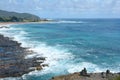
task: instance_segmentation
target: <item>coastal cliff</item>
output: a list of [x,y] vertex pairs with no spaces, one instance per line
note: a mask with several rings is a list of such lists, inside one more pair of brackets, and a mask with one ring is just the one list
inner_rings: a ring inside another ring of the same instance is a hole
[[49,21],[46,19],[42,19],[38,16],[32,14],[26,13],[24,13],[12,12],[1,10],[0,11],[0,22],[34,22],[45,21]]
[[105,71],[107,72],[95,73],[87,73],[87,71],[85,67],[81,72],[77,72],[72,74],[65,75],[53,77],[52,78],[51,80],[120,80],[120,73],[112,73],[108,70]]
[[44,66],[46,65],[41,65],[41,62],[42,64],[45,60],[45,58],[43,57],[37,57],[25,59],[25,56],[30,54],[34,53],[34,52],[27,49],[28,48],[21,47],[21,43],[18,43],[18,42],[11,39],[0,34],[0,78],[11,77],[18,77],[22,76],[22,75],[30,72],[31,71],[37,70],[41,70],[43,66]]

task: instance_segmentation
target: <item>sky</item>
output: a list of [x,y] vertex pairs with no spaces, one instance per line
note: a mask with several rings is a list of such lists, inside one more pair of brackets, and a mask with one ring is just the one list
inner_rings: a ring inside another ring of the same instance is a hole
[[24,13],[29,13],[37,15],[41,17],[42,18],[120,18],[120,0],[0,0],[0,8],[1,10],[14,11]]

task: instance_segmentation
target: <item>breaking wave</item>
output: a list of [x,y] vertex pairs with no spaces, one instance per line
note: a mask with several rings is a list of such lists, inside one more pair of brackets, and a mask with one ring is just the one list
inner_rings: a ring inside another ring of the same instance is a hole
[[[59,45],[54,46],[50,46],[48,45],[44,42],[34,41],[30,41],[32,40],[28,37],[25,37],[25,35],[29,35],[29,33],[25,32],[23,28],[16,28],[15,26],[15,28],[11,26],[10,28],[6,29],[0,29],[0,33],[6,35],[4,36],[11,37],[12,35],[13,39],[14,40],[15,40],[21,43],[22,43],[23,48],[24,47],[30,47],[30,50],[32,50],[36,53],[30,55],[29,53],[25,58],[31,58],[37,56],[37,57],[39,56],[46,57],[46,62],[45,60],[44,64],[48,64],[50,66],[48,67],[44,67],[42,71],[35,71],[31,72],[28,74],[27,75],[34,75],[38,76],[43,75],[50,73],[58,74],[63,73],[70,73],[77,72],[81,71],[85,66],[90,72],[98,72],[106,70],[104,69],[99,68],[96,64],[95,64],[88,62],[82,62],[76,63],[74,62],[75,58],[75,55],[68,50],[69,49],[63,48],[61,47],[65,47],[64,46],[57,44]],[[82,23],[80,22],[69,21],[65,22],[67,21],[63,21],[59,23]],[[24,75],[23,74],[23,78],[26,79],[26,75]],[[10,80],[14,80],[11,78],[7,79]],[[17,79],[19,80],[19,78]]]

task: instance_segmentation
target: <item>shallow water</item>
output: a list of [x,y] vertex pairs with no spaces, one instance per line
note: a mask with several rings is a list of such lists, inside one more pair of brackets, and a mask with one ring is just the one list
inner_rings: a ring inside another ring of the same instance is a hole
[[100,72],[109,69],[114,72],[119,71],[120,71],[120,57],[119,59],[120,53],[120,20],[118,19],[109,19],[111,20],[103,19],[99,20],[95,19],[81,19],[83,20],[77,19],[71,19],[67,20],[61,20],[58,22],[45,23],[27,24],[12,25],[9,29],[1,29],[0,32],[1,33],[5,35],[10,37],[14,37],[14,39],[22,43],[22,46],[27,47],[31,47],[31,50],[33,50],[36,52],[35,54],[26,56],[26,58],[28,58],[36,56],[40,56],[47,57],[47,59],[45,63],[49,64],[49,67],[45,67],[42,71],[35,71],[25,75],[22,77],[26,80],[47,80],[51,78],[53,76],[64,74],[72,73],[74,72],[78,72],[85,67],[87,68],[89,72]]

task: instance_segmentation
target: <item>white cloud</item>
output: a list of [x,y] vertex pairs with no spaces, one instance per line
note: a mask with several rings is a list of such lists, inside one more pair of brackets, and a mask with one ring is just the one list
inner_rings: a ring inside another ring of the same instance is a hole
[[44,9],[38,6],[36,6],[35,10],[42,10]]
[[9,3],[12,3],[17,4],[17,0],[9,0]]
[[[43,13],[50,14],[48,13],[55,14],[53,13],[68,14],[82,14],[80,13],[87,14],[96,14],[96,15],[102,14],[104,15],[109,14],[113,15],[111,14],[120,14],[120,0],[1,0],[0,3],[0,7],[4,9],[4,8],[7,10],[11,9],[10,10],[12,11],[17,10],[15,11],[20,11],[24,12],[24,11],[28,12],[33,11],[33,12],[38,11],[39,13],[39,10],[41,14]],[[10,7],[5,7],[3,6],[7,5]],[[8,1],[10,2],[7,2]]]

